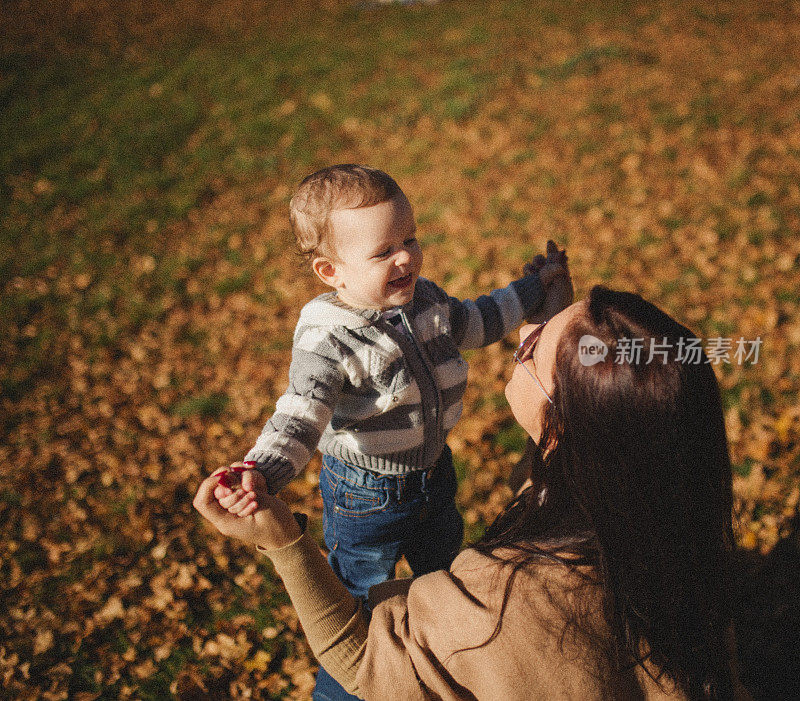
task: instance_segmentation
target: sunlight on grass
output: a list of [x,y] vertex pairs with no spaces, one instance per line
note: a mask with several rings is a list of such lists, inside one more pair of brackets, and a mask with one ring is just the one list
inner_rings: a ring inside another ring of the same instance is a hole
[[[290,192],[305,174],[333,162],[369,162],[395,175],[415,207],[427,274],[454,295],[472,297],[513,279],[549,238],[567,245],[579,299],[596,283],[639,292],[703,336],[764,337],[763,356],[757,365],[717,367],[732,454],[737,511],[748,548],[771,549],[789,518],[800,470],[798,279],[800,215],[796,17],[790,6],[729,2],[722,12],[682,0],[673,8],[607,3],[491,1],[363,7],[348,2],[295,6],[231,2],[153,7],[140,14],[126,3],[92,6],[91,22],[79,5],[43,5],[35,19],[13,2],[1,11],[15,29],[0,45],[0,376],[4,465],[0,483],[4,656],[7,693],[21,697],[163,698],[167,696],[284,698],[303,689],[314,663],[272,569],[244,548],[209,537],[190,505],[199,476],[245,454],[285,386],[294,325],[303,303],[321,290],[293,251],[287,213]],[[512,344],[468,352],[470,383],[463,419],[452,435],[468,540],[478,539],[509,495],[503,481],[526,442],[503,396]],[[293,507],[312,514],[312,534],[321,536],[315,461],[289,488]]]

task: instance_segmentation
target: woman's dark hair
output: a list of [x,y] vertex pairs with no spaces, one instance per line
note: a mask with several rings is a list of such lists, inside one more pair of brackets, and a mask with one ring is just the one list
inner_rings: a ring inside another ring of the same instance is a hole
[[[640,663],[653,675],[671,680],[691,698],[725,698],[733,695],[727,632],[731,621],[728,590],[729,564],[733,544],[731,470],[718,384],[705,355],[687,357],[695,335],[640,296],[596,286],[590,292],[586,312],[572,318],[557,345],[552,404],[546,407],[541,445],[543,460],[531,476],[533,483],[498,518],[475,548],[513,565],[503,604],[504,610],[512,582],[520,569],[536,562],[556,562],[578,571],[579,565],[591,565],[591,580],[602,592],[606,652],[620,669]],[[605,343],[609,352],[603,361],[590,365],[581,363],[578,346],[587,334]],[[589,633],[588,615],[576,609],[564,611],[568,628]],[[493,551],[509,547],[515,555],[498,557]],[[640,359],[624,350],[638,345],[641,338]]]

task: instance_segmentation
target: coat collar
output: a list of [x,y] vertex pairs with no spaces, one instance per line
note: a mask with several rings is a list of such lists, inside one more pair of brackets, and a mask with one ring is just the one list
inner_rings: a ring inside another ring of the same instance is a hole
[[[352,307],[341,301],[334,291],[322,294],[310,301],[302,310],[300,316],[300,323],[317,326],[346,326],[350,328],[369,326],[382,317],[382,311],[373,309],[363,309]],[[411,301],[400,308],[407,314],[413,314],[417,305],[418,290],[415,290],[415,294]]]

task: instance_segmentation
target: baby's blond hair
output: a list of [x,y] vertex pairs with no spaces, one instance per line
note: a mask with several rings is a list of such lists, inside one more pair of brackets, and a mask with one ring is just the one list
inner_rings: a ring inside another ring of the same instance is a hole
[[329,240],[330,228],[330,214],[336,210],[369,207],[392,199],[403,192],[394,180],[382,171],[371,167],[353,164],[341,164],[328,167],[312,173],[302,181],[290,202],[290,220],[300,252],[308,259],[316,253],[335,255]]

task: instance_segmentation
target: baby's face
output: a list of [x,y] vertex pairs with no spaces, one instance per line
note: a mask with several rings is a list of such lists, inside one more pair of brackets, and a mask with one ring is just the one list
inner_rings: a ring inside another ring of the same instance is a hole
[[412,208],[405,196],[401,194],[393,199],[370,207],[334,211],[330,217],[332,246],[336,253],[335,269],[336,273],[335,287],[340,300],[353,307],[385,310],[411,302],[422,264],[423,255],[416,237],[416,228]]

